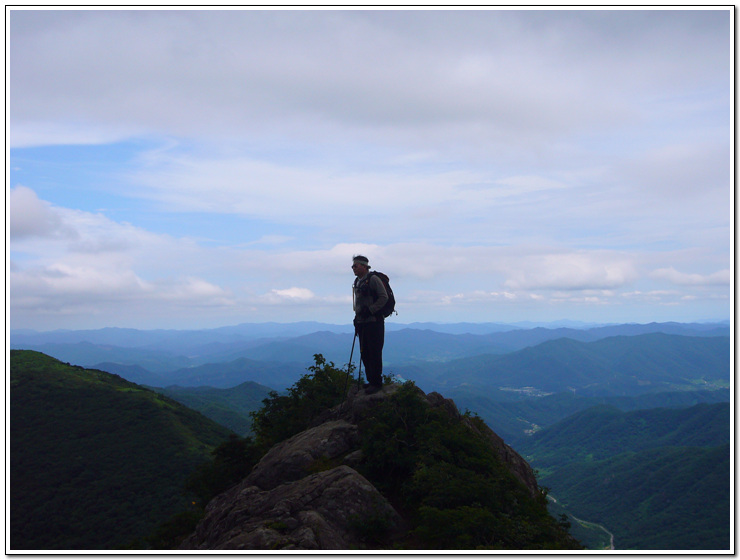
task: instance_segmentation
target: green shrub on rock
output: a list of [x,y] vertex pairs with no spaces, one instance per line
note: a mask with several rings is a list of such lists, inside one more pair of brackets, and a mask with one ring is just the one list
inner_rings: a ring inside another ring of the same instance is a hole
[[430,407],[410,381],[379,405],[361,425],[364,460],[361,469],[367,478],[391,497],[411,520],[413,529],[410,536],[418,547],[436,549],[465,549],[488,548],[515,549],[546,549],[577,548],[577,544],[548,513],[544,499],[533,499],[527,490],[498,458],[487,441],[441,407]]
[[314,355],[315,365],[308,368],[311,373],[303,376],[289,389],[287,395],[280,395],[274,391],[263,401],[264,407],[251,414],[253,419],[253,429],[257,445],[266,451],[273,445],[290,437],[309,427],[311,421],[324,411],[342,402],[345,396],[344,389],[347,373],[335,367],[334,362],[327,362],[321,354]]

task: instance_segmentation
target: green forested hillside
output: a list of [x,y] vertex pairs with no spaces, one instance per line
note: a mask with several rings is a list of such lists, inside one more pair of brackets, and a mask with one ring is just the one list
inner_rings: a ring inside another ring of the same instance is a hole
[[305,370],[304,362],[289,364],[263,362],[242,358],[230,362],[216,363],[209,363],[185,368],[170,372],[166,376],[162,376],[168,381],[166,386],[173,385],[197,387],[206,386],[226,389],[234,387],[246,381],[253,381],[264,384],[269,383],[272,388],[279,390],[289,386],[299,378]]
[[[481,355],[440,364],[427,364],[424,382],[446,390],[466,384],[486,388],[516,388],[531,387],[547,392],[575,391],[580,396],[624,396],[680,390],[715,389],[729,386],[730,358],[730,337],[691,337],[655,333],[635,336],[618,336],[591,342],[582,342],[564,338],[547,341],[537,346],[502,355]],[[406,378],[405,368],[396,368]]]
[[209,418],[243,436],[251,433],[252,420],[249,414],[261,408],[263,399],[267,398],[272,389],[254,382],[247,382],[230,389],[220,389],[212,387],[187,387],[171,386],[164,388],[153,388],[158,392],[162,393],[192,409],[200,412]]
[[187,505],[182,492],[184,480],[202,462],[209,459],[211,450],[231,435],[229,430],[166,397],[107,373],[65,364],[38,352],[17,350],[10,354],[10,522],[9,547],[14,550],[87,549],[111,549],[123,547],[137,538],[147,535],[158,522]]
[[605,525],[615,536],[615,549],[672,550],[730,550],[730,450],[729,445],[707,448],[669,447],[646,450],[636,453],[625,453],[600,461],[572,463],[542,477],[540,482],[548,487],[561,504],[577,517]]
[[[81,364],[88,367],[104,362],[137,365],[156,374],[170,371],[177,368],[189,367],[192,363],[187,357],[180,355],[174,355],[168,352],[148,349],[117,346],[109,344],[95,344],[85,341],[74,343],[49,343],[29,345],[21,348],[31,349],[73,364]],[[19,348],[16,344],[11,348]]]
[[686,408],[697,404],[726,402],[730,401],[730,389],[721,389],[708,391],[679,391],[647,394],[634,396],[610,397],[603,396],[586,397],[569,392],[557,393],[539,397],[527,396],[518,396],[510,391],[508,395],[501,391],[484,392],[475,387],[461,387],[448,393],[462,409],[466,408],[479,414],[504,439],[518,449],[520,443],[527,444],[530,440],[530,434],[552,425],[576,413],[600,404],[610,405],[625,411],[664,407],[677,408]]
[[614,535],[616,549],[677,550],[725,550],[729,548],[730,506],[730,403],[703,404],[681,409],[653,409],[623,412],[609,406],[597,406],[576,414],[519,443],[517,448],[541,474],[540,482],[549,488],[560,504],[576,517],[606,526]]
[[661,408],[623,412],[614,407],[605,405],[593,407],[573,415],[549,428],[542,430],[520,445],[520,450],[536,458],[538,468],[558,467],[573,462],[605,459],[622,453],[669,446],[710,447],[730,443],[730,402],[713,404],[702,404],[687,408],[677,409]]

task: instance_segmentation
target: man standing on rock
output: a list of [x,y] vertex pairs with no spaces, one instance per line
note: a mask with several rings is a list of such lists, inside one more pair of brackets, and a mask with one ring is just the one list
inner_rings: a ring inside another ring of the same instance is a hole
[[370,272],[370,265],[367,257],[358,255],[353,258],[352,268],[356,278],[353,285],[353,305],[355,313],[354,324],[356,334],[359,338],[361,359],[365,367],[365,372],[368,383],[365,387],[365,393],[372,394],[382,389],[382,372],[383,368],[382,353],[384,342],[384,318],[380,311],[388,300],[388,295],[380,278]]

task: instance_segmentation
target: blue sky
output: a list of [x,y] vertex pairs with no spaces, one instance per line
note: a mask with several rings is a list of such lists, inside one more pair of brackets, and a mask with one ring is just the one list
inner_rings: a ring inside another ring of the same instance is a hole
[[597,322],[705,321],[731,318],[733,201],[731,102],[731,16],[730,8],[673,10],[248,10],[9,10],[8,93],[9,316],[11,328],[206,328],[247,322],[312,320],[336,323],[351,322],[351,257],[360,252],[390,277],[398,300],[398,322],[498,322],[576,320]]

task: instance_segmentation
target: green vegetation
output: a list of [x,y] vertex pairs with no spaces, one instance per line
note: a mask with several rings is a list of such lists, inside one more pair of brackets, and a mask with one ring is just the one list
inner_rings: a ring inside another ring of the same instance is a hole
[[611,550],[611,533],[601,526],[597,524],[575,518],[550,494],[548,494],[548,509],[551,515],[559,519],[565,519],[570,524],[569,533],[589,550]]
[[717,447],[703,448],[670,447],[623,454],[600,461],[575,463],[562,468],[542,479],[543,483],[551,487],[564,507],[579,517],[602,524],[614,533],[616,549],[673,550],[728,550],[731,544],[730,531],[730,501],[729,482],[731,474],[729,444]]
[[[565,529],[548,515],[544,492],[535,500],[498,458],[493,449],[481,434],[440,408],[431,408],[421,398],[413,383],[408,382],[376,408],[361,426],[364,461],[361,470],[410,520],[412,529],[401,544],[411,547],[434,549],[561,549],[578,548]],[[468,420],[473,423],[482,422],[479,418],[468,415]]]
[[[409,528],[402,534],[393,534],[391,543],[386,520],[374,517],[361,523],[363,536],[370,543],[388,548],[437,549],[558,549],[579,548],[565,528],[548,514],[544,493],[535,499],[500,461],[484,437],[465,423],[440,409],[431,408],[420,396],[413,383],[405,383],[395,394],[386,398],[360,426],[364,460],[359,470],[402,512]],[[209,465],[204,466],[189,482],[190,489],[200,489],[201,500],[239,481],[271,446],[304,430],[327,409],[343,401],[347,374],[316,354],[315,365],[284,395],[271,393],[260,410],[254,413],[254,440],[234,438]],[[483,421],[468,414],[467,422],[475,424]],[[228,466],[238,464],[237,470]]]
[[731,354],[729,337],[690,337],[654,333],[635,336],[617,336],[590,342],[581,342],[565,338],[550,340],[538,345],[503,355],[480,355],[452,361],[442,364],[428,364],[422,368],[435,383],[455,387],[465,383],[479,387],[532,387],[545,392],[561,392],[567,388],[575,389],[580,396],[633,396],[650,392],[728,388]]
[[535,457],[538,468],[558,467],[573,462],[605,459],[621,453],[671,446],[694,447],[709,447],[729,443],[730,402],[713,404],[703,404],[681,409],[669,409],[663,408],[623,412],[611,406],[597,406],[575,414],[551,427],[541,431],[519,445],[520,451]]
[[698,405],[681,409],[654,409],[626,412],[605,406],[595,407],[572,416],[537,434],[519,448],[542,473],[541,482],[550,488],[560,505],[579,518],[601,524],[614,534],[616,549],[675,550],[725,550],[729,548],[730,403]]
[[186,490],[194,495],[196,502],[204,507],[214,497],[243,479],[263,455],[250,437],[242,438],[232,435],[229,440],[221,444],[212,453],[212,460],[201,464],[190,476],[186,482]]
[[270,392],[269,398],[263,400],[264,407],[252,414],[256,444],[265,452],[276,443],[284,440],[308,428],[311,421],[324,411],[342,402],[345,397],[345,385],[347,373],[335,367],[333,362],[328,362],[319,354],[315,354],[315,365],[308,368],[311,373],[303,376],[287,391],[287,395],[280,395],[275,391]]
[[69,550],[122,548],[138,537],[148,534],[160,520],[185,507],[187,502],[182,490],[186,477],[207,458],[214,447],[229,437],[231,431],[166,397],[107,373],[65,364],[38,352],[15,350],[10,353],[10,545],[13,550]]
[[[558,501],[548,515],[545,492],[534,498],[505,467],[474,428],[483,419],[466,413],[463,421],[427,404],[412,383],[406,383],[369,413],[360,426],[363,455],[359,470],[389,499],[404,518],[403,532],[390,533],[387,520],[370,512],[367,518],[356,520],[357,530],[369,547],[407,549],[577,549],[567,530],[592,548],[605,548],[608,533],[560,516],[568,511],[615,534],[616,549],[726,550],[729,543],[729,404],[625,412],[604,405],[582,411],[515,444],[542,473],[540,480]],[[268,449],[309,427],[328,409],[344,401],[346,374],[317,353],[314,366],[283,394],[268,392],[259,407],[246,383],[243,394],[227,395],[204,388],[183,390],[177,397],[214,415],[241,408],[239,421],[244,428],[247,407],[253,431],[247,438],[235,434],[172,399],[108,373],[65,364],[38,352],[11,351],[10,386],[10,545],[13,550],[66,550],[140,548],[171,549],[194,529],[208,501],[244,478]],[[522,423],[539,413],[544,422],[553,423],[571,407],[583,408],[584,397],[556,395],[541,398],[497,403],[505,415]],[[694,393],[651,395],[667,405],[694,403],[688,399],[712,398]],[[625,408],[638,406],[644,397],[590,398]],[[335,465],[319,461],[312,468],[317,472]]]
[[253,421],[253,435],[242,438],[233,435],[213,451],[211,460],[203,463],[193,472],[186,482],[185,489],[199,507],[198,515],[193,516],[183,512],[163,522],[146,540],[147,546],[157,549],[173,549],[192,531],[203,514],[203,507],[214,497],[242,480],[272,446],[308,428],[313,420],[324,411],[343,401],[347,373],[336,368],[332,362],[328,362],[320,355],[315,355],[315,365],[308,368],[310,373],[305,375],[283,396],[271,390],[259,410],[249,413]]
[[191,387],[169,386],[165,388],[151,388],[165,395],[198,412],[218,423],[230,429],[238,435],[245,436],[251,434],[251,428],[252,424],[251,413],[259,409],[263,400],[270,393],[271,389],[254,382],[246,382],[229,389],[222,389],[211,387]]
[[480,387],[466,386],[445,392],[446,396],[453,399],[461,409],[475,410],[497,434],[517,449],[526,444],[530,439],[529,433],[535,425],[540,429],[545,428],[576,413],[600,404],[611,405],[623,411],[657,408],[661,407],[684,408],[703,403],[730,402],[730,393],[729,389],[650,393],[641,395],[610,397],[606,396],[590,397],[581,396],[570,391],[553,394],[541,397],[514,397],[512,393],[505,395],[496,390],[482,391]]
[[187,490],[197,495],[199,502],[204,504],[227,488],[243,479],[264,454],[274,445],[310,427],[312,421],[326,410],[344,401],[347,372],[337,369],[333,362],[328,362],[320,355],[315,355],[315,365],[308,367],[310,373],[305,375],[290,388],[285,396],[273,391],[262,401],[263,407],[249,414],[253,420],[253,436],[241,438],[233,436],[212,452],[212,460],[199,466],[187,481]]

